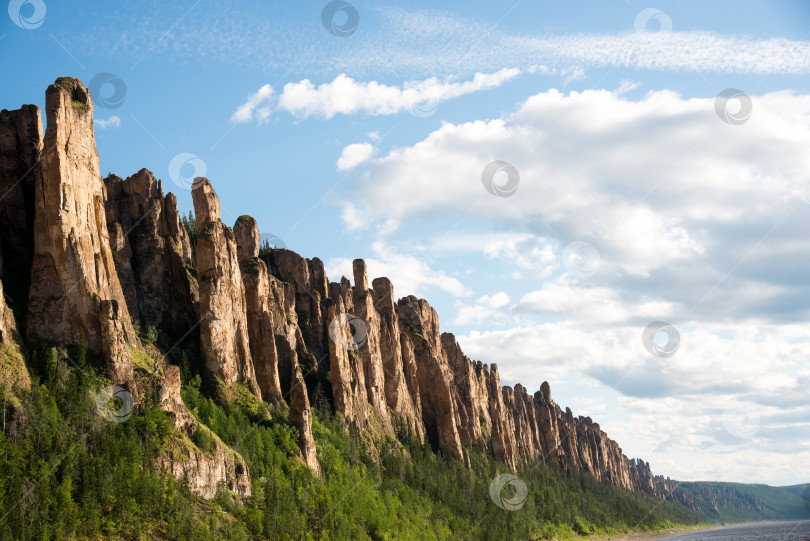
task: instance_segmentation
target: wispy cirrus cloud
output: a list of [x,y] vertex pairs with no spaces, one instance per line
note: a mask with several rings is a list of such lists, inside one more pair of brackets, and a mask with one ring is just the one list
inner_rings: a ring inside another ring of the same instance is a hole
[[[213,4],[206,9],[196,9],[184,19],[183,23],[166,36],[164,20],[176,18],[176,8],[155,3],[155,18],[116,18],[112,11],[100,25],[101,32],[76,43],[78,51],[114,52],[136,57],[148,51],[153,55],[167,54],[176,60],[196,56],[265,71],[286,70],[292,63],[302,73],[369,75],[384,72],[394,72],[417,78],[429,75],[471,74],[477,71],[495,71],[507,65],[526,70],[538,63],[538,59],[558,73],[578,74],[571,68],[610,67],[660,71],[753,74],[810,74],[810,40],[723,34],[703,30],[637,34],[633,30],[637,9],[627,9],[627,31],[576,33],[529,33],[509,30],[508,21],[496,27],[489,21],[438,10],[408,10],[392,6],[369,7],[361,15],[362,40],[355,40],[349,48],[340,40],[322,41],[325,32],[318,17],[295,19],[292,14],[285,23],[279,22],[279,10],[293,9],[275,5],[243,7],[227,4]],[[216,28],[202,33],[198,29],[210,27],[211,20],[217,20]],[[372,18],[376,25],[371,29],[362,23]],[[310,54],[314,43],[318,43],[318,54]]]

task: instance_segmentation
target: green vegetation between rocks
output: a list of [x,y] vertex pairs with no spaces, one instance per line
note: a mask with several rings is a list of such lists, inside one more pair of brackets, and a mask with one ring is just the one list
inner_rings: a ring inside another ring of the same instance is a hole
[[[180,435],[147,393],[129,420],[120,424],[103,419],[96,411],[94,394],[108,383],[84,350],[71,352],[69,362],[58,349],[42,346],[27,360],[33,388],[21,396],[21,404],[0,403],[8,417],[0,436],[0,538],[7,539],[386,539],[538,539],[657,528],[697,521],[685,508],[653,500],[598,482],[587,474],[568,474],[558,468],[541,464],[518,474],[529,490],[521,508],[510,512],[497,506],[490,497],[490,481],[507,469],[493,458],[487,461],[470,451],[473,462],[471,470],[400,432],[400,439],[377,437],[370,449],[361,437],[344,432],[340,415],[314,410],[313,431],[324,476],[319,480],[298,459],[297,430],[287,422],[286,408],[260,402],[241,386],[226,389],[214,379],[205,384],[199,372],[184,367],[182,395],[189,409],[203,424],[190,440]],[[241,454],[249,464],[254,496],[241,501],[223,490],[213,502],[192,496],[184,480],[176,481],[157,467],[159,459],[173,453],[177,440],[209,452],[218,438]],[[135,372],[145,375],[152,359],[138,351]],[[188,365],[188,352],[183,349],[178,356]]]

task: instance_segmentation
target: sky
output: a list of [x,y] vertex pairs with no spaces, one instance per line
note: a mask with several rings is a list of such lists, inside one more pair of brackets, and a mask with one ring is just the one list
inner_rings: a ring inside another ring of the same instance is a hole
[[12,0],[0,28],[0,107],[14,109],[27,102],[44,107],[44,90],[60,75],[79,77],[91,90],[102,173],[126,177],[145,167],[163,180],[164,191],[176,193],[182,212],[192,209],[190,186],[195,175],[207,175],[220,196],[225,223],[249,213],[272,243],[324,261],[330,280],[351,276],[351,260],[364,257],[371,277],[389,276],[399,297],[411,294],[428,299],[469,357],[498,365],[503,385],[524,384],[532,393],[548,380],[555,402],[596,419],[629,457],[644,457],[656,473],[682,480],[721,480],[786,485],[810,481],[810,71],[810,4],[803,1],[697,1],[511,2],[306,2],[201,0],[67,3],[50,0]]

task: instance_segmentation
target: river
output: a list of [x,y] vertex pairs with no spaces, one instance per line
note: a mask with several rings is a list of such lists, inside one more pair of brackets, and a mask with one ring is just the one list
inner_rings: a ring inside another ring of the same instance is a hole
[[693,533],[666,538],[670,541],[774,541],[810,541],[810,520],[800,522],[781,522],[761,523],[723,527],[718,528],[707,531]]

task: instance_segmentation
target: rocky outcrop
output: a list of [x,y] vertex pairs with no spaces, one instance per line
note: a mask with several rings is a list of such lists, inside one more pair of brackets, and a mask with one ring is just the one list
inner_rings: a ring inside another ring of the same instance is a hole
[[485,455],[487,451],[486,437],[491,431],[492,421],[489,409],[488,375],[484,364],[471,362],[463,352],[452,334],[444,332],[441,336],[442,347],[446,355],[452,376],[454,400],[456,406],[459,436],[464,447],[472,447]]
[[565,469],[574,468],[592,473],[597,479],[639,492],[657,494],[648,464],[628,459],[617,444],[608,438],[597,423],[586,417],[575,418],[569,408],[564,411],[552,400],[550,386],[545,381],[533,395],[522,385],[501,387],[497,366],[469,360],[451,333],[440,334],[437,314],[426,301],[410,296],[394,302],[393,285],[385,278],[374,279],[369,290],[366,266],[362,259],[353,262],[354,286],[344,277],[339,283],[328,283],[328,302],[321,302],[319,263],[285,250],[274,253],[272,269],[280,278],[296,284],[296,310],[299,320],[309,321],[305,335],[308,347],[323,348],[323,343],[315,338],[314,328],[327,327],[331,389],[334,410],[342,414],[348,425],[380,434],[390,434],[388,422],[422,440],[426,435],[433,447],[468,462],[467,448],[486,456],[490,450],[514,472],[521,463],[550,461]]
[[292,374],[290,395],[289,414],[290,420],[299,432],[298,443],[304,461],[309,468],[313,470],[316,476],[320,477],[321,469],[316,457],[316,449],[311,427],[312,415],[304,379],[300,368],[297,364],[292,367]]
[[164,196],[161,183],[146,168],[125,179],[112,175],[104,179],[107,192],[106,214],[115,265],[130,314],[139,321],[142,327],[152,326],[175,336],[183,336],[199,322],[199,294],[195,273],[192,268],[192,253],[188,235],[180,220],[176,197],[170,193]]
[[513,419],[506,407],[501,388],[497,365],[493,363],[490,368],[489,377],[487,381],[487,388],[489,397],[488,404],[492,422],[491,433],[491,443],[495,456],[506,464],[514,472],[517,460],[514,424]]
[[33,233],[34,229],[34,196],[35,186],[41,179],[42,171],[40,164],[43,153],[43,143],[42,122],[39,108],[34,105],[25,105],[16,111],[0,110],[0,225],[0,276],[10,285],[15,282],[15,294],[27,296],[27,290],[16,291],[17,287],[24,290],[28,281],[34,249]]
[[198,235],[196,248],[201,316],[200,330],[202,355],[206,368],[221,378],[226,385],[231,385],[238,381],[246,384],[257,397],[261,395],[256,380],[249,344],[244,289],[237,254],[236,242],[232,231],[221,222],[219,200],[208,179],[199,178],[194,181],[192,192]]
[[457,425],[458,421],[454,397],[454,385],[449,366],[441,344],[438,316],[434,309],[423,299],[417,301],[407,297],[400,300],[397,305],[401,333],[408,333],[412,345],[417,368],[417,376],[420,392],[422,416],[428,438],[434,446],[459,459],[463,459],[464,455]]
[[424,425],[422,421],[421,401],[418,382],[416,362],[413,355],[413,348],[406,336],[401,334],[395,305],[393,284],[386,278],[377,278],[372,281],[374,309],[378,314],[380,356],[384,375],[385,400],[395,417],[394,422],[403,427],[420,441],[424,442]]
[[393,379],[394,374],[385,374],[385,366],[382,360],[380,340],[380,332],[381,322],[380,317],[374,305],[373,293],[368,287],[368,281],[366,265],[364,261],[357,258],[353,263],[353,271],[355,283],[352,293],[353,308],[359,330],[362,336],[354,339],[354,344],[363,364],[363,372],[365,377],[366,395],[368,402],[375,410],[376,415],[381,424],[381,431],[386,434],[393,435],[393,429],[387,407],[387,401],[385,393],[385,383],[386,377]]
[[273,251],[269,260],[272,274],[293,286],[295,293],[295,312],[297,316],[297,325],[301,330],[307,351],[316,359],[318,370],[325,374],[329,369],[327,335],[324,303],[328,297],[327,292],[328,285],[322,261],[318,258],[306,259],[294,252],[282,249]]
[[105,300],[100,302],[100,323],[103,352],[108,364],[108,376],[115,383],[127,383],[133,381],[133,369],[129,343],[125,341],[127,323],[123,318],[123,313],[117,300]]
[[345,300],[341,293],[340,285],[334,283],[329,285],[332,298],[326,303],[330,337],[329,344],[330,379],[332,386],[334,411],[341,413],[346,423],[360,429],[365,429],[369,418],[369,409],[362,361],[352,346],[353,342],[351,332],[345,316],[347,312]]
[[[275,318],[284,317],[284,313],[280,308],[284,306],[283,288],[280,292],[282,299],[273,294],[266,265],[259,257],[260,247],[260,234],[256,220],[249,216],[240,216],[233,229],[237,244],[237,252],[245,293],[247,323],[250,349],[257,381],[263,399],[268,402],[275,403],[281,402],[282,396],[279,374],[279,364],[275,336],[277,327],[274,322]],[[282,326],[278,330],[283,337],[288,334],[286,327]]]
[[[251,496],[252,490],[247,464],[240,455],[228,447],[214,434],[194,418],[183,403],[180,394],[180,372],[178,366],[169,366],[165,372],[165,378],[158,390],[158,401],[161,408],[169,414],[180,434],[174,435],[167,445],[167,455],[161,458],[161,466],[178,479],[186,479],[192,492],[199,497],[210,499],[216,496],[220,483],[233,493],[242,496]],[[201,450],[190,440],[198,430],[208,431],[212,443],[211,450]]]
[[[88,348],[97,351],[124,351],[118,344],[136,345],[137,341],[116,272],[109,240],[104,206],[105,188],[101,178],[93,128],[93,106],[87,89],[79,80],[60,77],[46,92],[47,130],[45,134],[41,177],[36,179],[35,194],[34,251],[28,309],[27,334],[32,341],[43,339],[63,344],[78,344],[84,340]],[[124,357],[107,359],[110,375],[115,377],[132,369],[125,366],[132,361]],[[118,302],[116,320],[111,326],[107,320],[108,309],[104,301]]]

